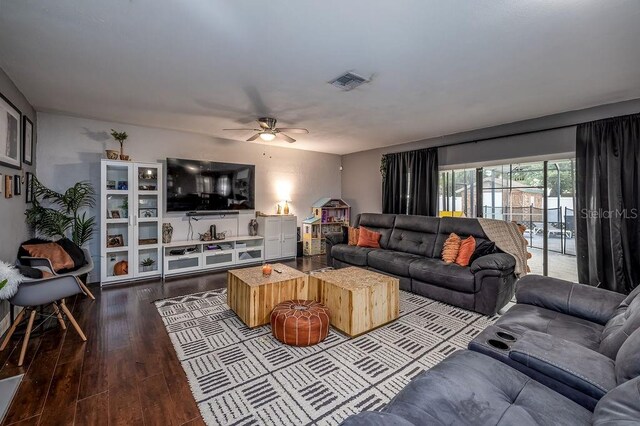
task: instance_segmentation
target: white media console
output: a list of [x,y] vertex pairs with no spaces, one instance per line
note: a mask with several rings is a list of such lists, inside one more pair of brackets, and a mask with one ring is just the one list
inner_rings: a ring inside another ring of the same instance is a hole
[[163,277],[216,269],[227,269],[236,265],[243,265],[255,263],[261,263],[264,259],[264,238],[260,236],[240,236],[236,237],[230,237],[223,240],[205,241],[194,240],[190,241],[176,241],[163,245]]

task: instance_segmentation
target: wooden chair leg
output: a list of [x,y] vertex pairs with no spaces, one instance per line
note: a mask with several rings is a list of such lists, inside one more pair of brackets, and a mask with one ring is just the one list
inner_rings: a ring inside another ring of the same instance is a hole
[[18,366],[22,366],[24,361],[25,356],[33,324],[36,314],[36,310],[32,308],[25,334],[23,343],[19,359]]
[[79,335],[83,341],[86,341],[87,339],[85,335],[73,316],[67,307],[64,301],[65,300],[62,300],[60,306],[63,311],[73,326],[76,331]]
[[67,328],[61,313],[57,305],[57,302],[54,302],[53,305],[54,312],[56,315],[59,323],[62,329],[65,330]]
[[95,298],[91,291],[88,288],[78,277],[76,277],[76,281],[77,281],[79,285],[86,294],[90,299],[95,300]]
[[8,331],[0,347],[0,351],[4,350],[17,327],[21,322],[24,317],[25,313],[25,309],[21,310],[11,326]]

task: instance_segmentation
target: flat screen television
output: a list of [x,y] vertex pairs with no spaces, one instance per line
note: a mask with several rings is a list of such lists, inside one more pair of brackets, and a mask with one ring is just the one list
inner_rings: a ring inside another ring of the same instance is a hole
[[201,212],[247,210],[255,210],[255,166],[253,165],[167,158],[166,167],[167,172],[166,191],[166,198],[167,212],[189,212],[194,211]]

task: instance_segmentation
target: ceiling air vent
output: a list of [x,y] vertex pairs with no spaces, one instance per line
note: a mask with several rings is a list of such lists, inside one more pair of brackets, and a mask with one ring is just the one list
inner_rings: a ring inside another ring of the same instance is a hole
[[343,90],[348,91],[353,89],[363,84],[368,82],[368,80],[360,76],[350,72],[346,72],[346,73],[334,79],[329,82],[330,84]]

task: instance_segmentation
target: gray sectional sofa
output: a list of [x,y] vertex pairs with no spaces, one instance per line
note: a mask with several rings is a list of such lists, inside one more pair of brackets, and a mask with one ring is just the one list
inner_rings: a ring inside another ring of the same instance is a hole
[[364,412],[348,418],[343,424],[348,426],[371,425],[488,425],[639,425],[640,419],[640,287],[627,296],[592,287],[546,277],[530,275],[518,281],[517,304],[506,312],[494,325],[488,327],[469,344],[469,350],[456,352],[435,367],[418,375],[380,412]]
[[419,216],[364,213],[357,216],[353,226],[366,228],[381,233],[380,249],[349,246],[342,233],[327,234],[326,242],[327,264],[336,268],[355,266],[366,268],[399,278],[401,289],[470,310],[489,315],[494,314],[510,301],[515,291],[516,277],[514,273],[515,259],[507,253],[497,253],[480,257],[467,267],[446,263],[440,260],[443,244],[453,231],[461,237],[474,236],[478,244],[488,239],[477,220],[469,218],[443,218]]

